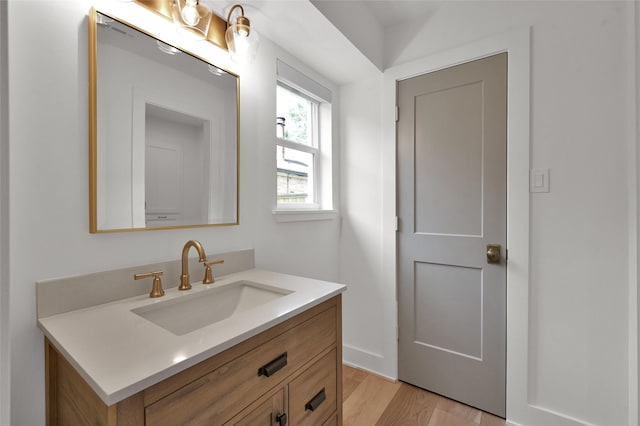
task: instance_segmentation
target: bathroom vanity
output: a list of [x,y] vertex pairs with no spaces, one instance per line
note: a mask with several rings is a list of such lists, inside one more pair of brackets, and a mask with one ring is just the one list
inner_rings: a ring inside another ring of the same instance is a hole
[[[346,288],[342,285],[254,269],[226,276],[210,285],[194,283],[192,290],[180,292],[175,288],[167,290],[166,296],[152,300],[145,295],[39,318],[38,322],[45,335],[47,414],[47,425],[286,425],[342,425],[341,293]],[[218,298],[237,307],[229,312],[203,320],[198,303]],[[183,307],[185,320],[178,314]]]

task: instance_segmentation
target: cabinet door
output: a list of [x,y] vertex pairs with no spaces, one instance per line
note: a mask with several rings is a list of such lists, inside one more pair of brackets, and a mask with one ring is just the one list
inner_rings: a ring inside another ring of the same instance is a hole
[[284,389],[280,388],[273,396],[266,398],[254,408],[250,409],[248,413],[243,412],[230,421],[227,425],[240,426],[279,426],[282,420],[282,425],[284,426],[286,417],[284,406]]
[[336,357],[337,353],[335,348],[311,366],[302,374],[289,384],[289,411],[291,419],[291,425],[303,425],[314,426],[321,425],[337,409],[337,379],[336,375],[337,363]]

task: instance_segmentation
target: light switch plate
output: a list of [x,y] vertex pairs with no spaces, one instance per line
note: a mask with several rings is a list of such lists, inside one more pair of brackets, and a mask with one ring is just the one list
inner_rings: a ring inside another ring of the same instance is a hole
[[530,193],[546,193],[550,192],[549,185],[549,168],[532,168],[530,171]]

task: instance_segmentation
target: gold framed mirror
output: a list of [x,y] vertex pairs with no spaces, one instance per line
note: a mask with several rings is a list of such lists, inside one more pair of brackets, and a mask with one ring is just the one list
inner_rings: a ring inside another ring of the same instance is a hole
[[89,81],[90,233],[167,229],[190,227],[239,225],[239,76],[215,65],[191,53],[168,44],[152,35],[117,18],[92,9],[89,15]]

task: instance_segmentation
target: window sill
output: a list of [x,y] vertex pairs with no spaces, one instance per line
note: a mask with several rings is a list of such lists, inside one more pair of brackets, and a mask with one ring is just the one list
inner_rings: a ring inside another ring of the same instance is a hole
[[272,211],[275,222],[289,222],[308,221],[329,220],[333,220],[337,218],[338,214],[337,210],[305,210],[301,209],[297,210],[289,209],[275,209]]

